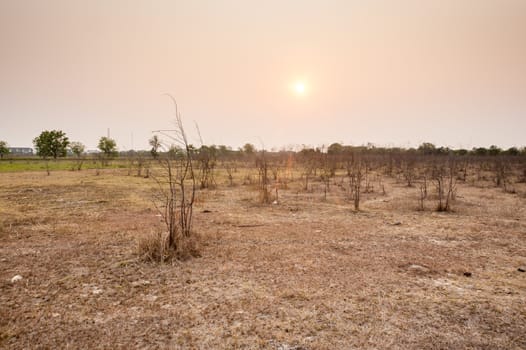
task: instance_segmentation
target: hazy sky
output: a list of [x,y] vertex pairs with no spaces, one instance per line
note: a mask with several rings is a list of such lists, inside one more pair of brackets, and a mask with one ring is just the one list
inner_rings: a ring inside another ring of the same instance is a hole
[[[13,146],[32,146],[31,140],[45,129],[63,129],[70,138],[95,149],[99,137],[106,135],[108,127],[120,150],[134,149],[146,148],[152,130],[172,127],[173,107],[164,92],[176,97],[189,134],[194,135],[194,121],[198,123],[205,143],[224,144],[237,147],[249,141],[259,147],[263,141],[267,148],[301,144],[318,145],[338,142],[357,144],[371,142],[381,145],[415,146],[424,141],[455,147],[487,146],[495,144],[505,147],[526,146],[526,0],[268,0],[264,1],[238,0],[0,0],[0,138]],[[293,87],[298,82],[303,82],[305,90],[301,95]]]

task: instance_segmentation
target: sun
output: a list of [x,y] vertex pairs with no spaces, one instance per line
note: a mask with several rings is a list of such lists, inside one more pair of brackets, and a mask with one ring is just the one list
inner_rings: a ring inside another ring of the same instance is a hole
[[302,82],[297,82],[295,85],[295,90],[297,94],[304,94],[305,92],[305,84]]
[[297,81],[293,84],[292,85],[292,89],[294,93],[298,96],[303,96],[306,94],[307,90],[307,84],[303,81]]

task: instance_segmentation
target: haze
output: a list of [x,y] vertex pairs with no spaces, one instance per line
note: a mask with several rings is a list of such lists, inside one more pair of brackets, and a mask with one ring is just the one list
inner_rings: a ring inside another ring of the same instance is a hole
[[[188,131],[192,134],[194,121],[198,123],[205,143],[229,145],[236,148],[248,142],[269,148],[303,144],[318,145],[339,142],[358,145],[370,142],[380,145],[415,146],[426,141],[446,146],[468,148],[495,144],[502,147],[525,146],[526,110],[526,2],[522,0],[412,0],[390,1],[313,0],[263,1],[232,0],[218,1],[44,0],[38,1],[0,0],[0,138],[13,146],[32,146],[31,140],[45,129],[63,129],[72,141],[81,141],[92,149],[108,129],[121,150],[146,148],[152,130],[171,128],[173,107],[164,93],[171,93],[177,100]],[[304,85],[304,92],[293,91],[298,83]]]

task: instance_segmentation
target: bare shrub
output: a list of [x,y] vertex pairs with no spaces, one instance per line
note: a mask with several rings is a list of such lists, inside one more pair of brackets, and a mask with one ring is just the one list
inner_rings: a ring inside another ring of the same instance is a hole
[[215,187],[215,178],[214,171],[216,164],[216,151],[215,147],[202,145],[196,157],[198,162],[199,174],[199,181],[201,189]]
[[176,101],[172,96],[168,95],[173,101],[175,108],[175,118],[176,128],[172,130],[162,130],[156,131],[176,144],[175,148],[172,143],[169,147],[164,141],[163,147],[171,150],[157,157],[158,167],[158,172],[152,175],[158,186],[155,196],[154,203],[160,214],[167,229],[167,247],[179,256],[190,253],[188,240],[191,240],[192,230],[193,209],[196,193],[196,178],[193,165],[193,149],[189,142],[178,110]]
[[223,163],[223,166],[227,174],[227,177],[229,182],[229,186],[234,186],[234,177],[233,175],[236,169],[235,167],[235,163],[230,161],[227,161]]
[[324,153],[321,159],[321,163],[320,167],[321,169],[320,174],[320,178],[322,182],[324,185],[324,201],[328,200],[327,199],[327,193],[330,192],[330,182],[331,178],[335,175],[335,168],[334,164],[329,157],[328,153]]
[[494,162],[493,166],[494,178],[493,177],[494,182],[497,187],[502,187],[505,192],[514,192],[512,185],[510,189],[511,181],[510,179],[512,171],[511,166],[509,161],[498,155]]
[[437,211],[451,211],[451,202],[455,199],[456,191],[456,184],[457,178],[456,165],[453,159],[450,158],[445,162],[438,161],[434,166],[432,172],[432,177],[435,184],[438,198]]
[[459,161],[458,162],[458,179],[463,182],[465,183],[467,180],[468,170],[468,166],[469,164],[465,157],[464,157]]
[[131,151],[128,155],[129,163],[128,176],[135,170],[137,177],[141,177],[148,178],[150,171],[150,161],[145,153],[140,151],[138,152]]
[[364,157],[363,159],[362,157],[363,163],[363,173],[364,189],[364,193],[370,193],[374,192],[374,185],[372,184],[371,177],[371,167],[370,163],[366,157]]
[[269,187],[270,183],[269,176],[269,165],[265,154],[265,150],[262,150],[258,156],[256,160],[256,166],[258,170],[258,185],[259,199],[260,203],[267,204],[271,202],[271,196]]
[[72,170],[76,170],[80,171],[85,160],[85,146],[80,142],[71,142],[69,146],[69,147],[71,151],[75,156],[75,162],[73,167]]
[[354,204],[355,211],[359,211],[360,200],[362,183],[363,179],[363,164],[360,157],[353,157],[351,161],[347,162],[347,174],[349,178],[349,189],[350,197]]
[[427,198],[427,178],[424,174],[422,182],[420,182],[419,187],[419,205],[420,203],[419,209],[423,211],[425,208],[425,201]]
[[309,190],[309,185],[310,177],[316,174],[316,150],[309,148],[305,148],[300,151],[301,167],[302,165],[301,177],[303,181],[303,187],[304,192]]
[[408,187],[413,187],[414,180],[416,176],[415,171],[415,160],[410,156],[409,155],[403,164],[402,170],[403,174],[403,175]]
[[381,174],[377,174],[377,176],[378,188],[381,189],[383,195],[385,196],[387,194],[385,188],[384,181],[383,183],[383,178]]
[[523,169],[522,169],[520,174],[517,180],[518,183],[526,183],[526,162],[523,166]]
[[198,169],[200,188],[203,189],[208,188],[215,187],[216,183],[215,182],[214,170],[216,166],[217,160],[217,155],[218,151],[215,146],[207,146],[203,143],[203,139],[200,132],[198,125],[196,123],[196,129],[200,140],[201,146],[197,152],[196,159],[198,163]]

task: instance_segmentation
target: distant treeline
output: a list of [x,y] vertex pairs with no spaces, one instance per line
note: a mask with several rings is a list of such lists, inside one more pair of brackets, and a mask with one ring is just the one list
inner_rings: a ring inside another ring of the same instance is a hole
[[[493,145],[489,147],[475,147],[470,150],[466,149],[455,149],[447,147],[438,147],[431,143],[426,142],[421,144],[418,148],[386,147],[378,147],[371,144],[363,146],[344,145],[339,143],[333,143],[327,147],[314,147],[304,146],[300,149],[292,150],[283,149],[278,151],[274,150],[270,151],[261,149],[258,150],[255,146],[249,143],[240,148],[236,149],[223,145],[204,145],[200,147],[190,146],[190,150],[195,154],[208,154],[218,158],[230,158],[245,157],[264,152],[269,155],[276,154],[287,154],[292,155],[296,154],[304,156],[326,153],[330,155],[371,154],[381,155],[382,154],[433,155],[478,156],[526,156],[526,147],[519,148],[513,147],[507,149],[503,149]],[[153,152],[150,150],[129,150],[119,152],[114,155],[123,158],[134,157],[152,157]],[[167,154],[177,155],[182,154],[183,150],[177,146],[171,146],[168,150],[155,152],[160,155]],[[27,155],[5,154],[4,159],[15,158],[21,160],[34,160],[39,157],[36,155],[29,156]],[[94,152],[82,154],[83,157],[96,159],[101,156],[100,153]],[[68,150],[67,158],[77,158],[79,157]]]

